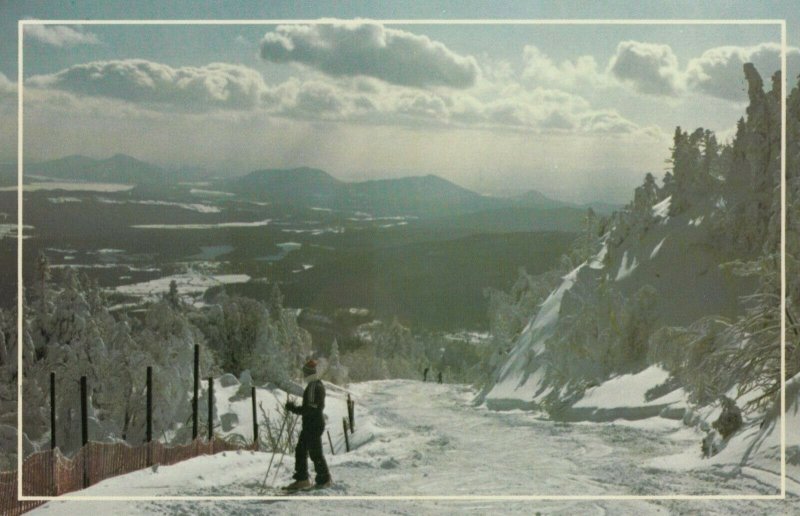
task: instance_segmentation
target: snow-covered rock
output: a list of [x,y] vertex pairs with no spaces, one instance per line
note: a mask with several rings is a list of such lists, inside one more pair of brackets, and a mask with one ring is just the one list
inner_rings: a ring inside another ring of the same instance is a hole
[[232,373],[227,373],[222,375],[219,379],[219,385],[223,387],[230,387],[235,385],[239,385],[239,381]]

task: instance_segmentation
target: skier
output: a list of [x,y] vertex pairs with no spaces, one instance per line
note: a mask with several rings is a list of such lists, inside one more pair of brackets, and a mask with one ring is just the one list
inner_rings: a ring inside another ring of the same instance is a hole
[[423,376],[423,381],[426,382],[427,380],[427,376],[429,371],[429,367],[427,367],[424,369]]
[[313,487],[309,479],[307,459],[309,455],[314,463],[315,473],[315,487],[327,487],[331,485],[331,478],[326,461],[323,455],[322,442],[322,436],[325,425],[323,413],[325,400],[325,389],[322,381],[317,378],[316,371],[317,361],[309,359],[302,369],[307,386],[304,391],[302,405],[298,406],[292,401],[286,402],[285,409],[302,416],[302,427],[295,451],[295,472],[293,476],[295,481],[284,489],[291,491]]

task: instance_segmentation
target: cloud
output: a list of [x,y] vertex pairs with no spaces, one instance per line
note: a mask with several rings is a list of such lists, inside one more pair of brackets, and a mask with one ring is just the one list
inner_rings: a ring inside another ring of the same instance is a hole
[[630,85],[636,90],[642,93],[663,96],[677,96],[685,90],[683,74],[679,67],[677,58],[668,45],[638,42],[639,41],[623,41],[618,44],[616,53],[609,62],[608,72],[618,79]]
[[316,25],[283,25],[265,34],[260,47],[261,57],[265,60],[277,63],[299,63],[316,69],[334,77],[369,76],[394,84],[421,88],[439,86],[454,88],[468,88],[474,84],[479,74],[478,66],[474,58],[459,55],[450,50],[443,44],[427,37],[396,29],[386,28],[379,23],[363,21],[356,23],[334,22]]
[[41,43],[58,47],[68,47],[83,44],[100,44],[100,40],[95,34],[83,31],[82,27],[73,28],[68,26],[56,25],[46,25],[33,24],[29,25],[25,25],[24,35]]
[[613,110],[596,110],[583,97],[556,89],[524,87],[517,82],[509,81],[494,85],[488,83],[469,91],[438,88],[431,90],[391,84],[381,80],[365,76],[336,78],[317,73],[302,77],[293,77],[277,84],[267,84],[258,71],[239,65],[215,63],[199,67],[174,68],[164,64],[137,59],[129,60],[94,62],[76,65],[52,74],[35,76],[26,81],[26,105],[49,106],[50,110],[105,113],[111,111],[125,112],[129,116],[151,116],[155,113],[212,113],[251,114],[288,119],[415,127],[496,129],[540,133],[632,133],[640,128]]
[[213,63],[199,67],[184,67],[174,68],[167,65],[139,59],[100,61],[76,65],[53,74],[33,76],[25,84],[36,87],[63,90],[82,95],[108,97],[136,103],[167,106],[180,110],[195,111],[205,111],[217,108],[226,109],[251,109],[258,106],[267,88],[260,73],[244,66],[221,63]]
[[[781,46],[774,43],[763,43],[755,46],[747,47],[726,46],[713,48],[706,51],[699,57],[691,60],[687,66],[687,80],[689,88],[707,95],[738,102],[747,102],[747,86],[743,72],[743,63],[752,62],[765,80],[768,89],[770,75],[780,69],[780,56]],[[790,46],[787,51],[787,76],[789,87],[793,85],[792,80],[800,69],[800,49]]]
[[6,75],[0,72],[0,100],[8,97],[15,96],[17,92],[16,83],[9,80]]
[[574,88],[581,85],[596,87],[607,85],[609,81],[599,69],[596,60],[591,56],[580,56],[574,61],[566,60],[558,65],[548,56],[535,46],[525,45],[523,53],[524,68],[522,74],[523,79],[527,79],[537,83],[566,88]]

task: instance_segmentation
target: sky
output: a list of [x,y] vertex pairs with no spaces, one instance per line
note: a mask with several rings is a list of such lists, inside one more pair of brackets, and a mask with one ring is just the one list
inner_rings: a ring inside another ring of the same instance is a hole
[[[608,2],[598,6],[572,2],[510,2],[498,7],[486,2],[395,2],[295,5],[291,2],[241,2],[233,6],[199,2],[76,2],[0,3],[0,162],[17,159],[17,20],[202,19],[293,20],[274,24],[210,25],[26,25],[23,46],[24,104],[24,161],[31,162],[77,154],[103,159],[119,152],[169,168],[199,166],[230,175],[262,168],[318,167],[345,181],[435,174],[482,193],[506,195],[535,189],[562,200],[626,202],[648,171],[661,178],[675,127],[712,129],[723,142],[730,137],[747,101],[742,63],[754,61],[769,88],[771,74],[780,67],[780,25],[772,24],[571,25],[454,23],[456,19],[517,20],[546,19],[787,19],[789,85],[800,71],[800,20],[791,2],[673,2]],[[434,24],[412,22],[433,19],[451,22]]]

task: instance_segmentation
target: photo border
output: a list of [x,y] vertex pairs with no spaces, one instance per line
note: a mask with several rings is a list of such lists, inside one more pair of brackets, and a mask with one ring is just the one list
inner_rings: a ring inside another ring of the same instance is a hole
[[716,20],[684,19],[508,19],[438,19],[396,19],[392,20],[319,18],[315,19],[280,19],[258,20],[236,19],[211,20],[205,19],[145,20],[18,20],[18,79],[17,206],[17,344],[18,358],[17,393],[17,435],[18,501],[169,501],[298,500],[298,497],[280,496],[70,496],[23,496],[22,382],[23,374],[23,273],[23,171],[24,131],[23,95],[24,85],[23,61],[24,27],[35,25],[236,25],[291,25],[306,24],[321,25],[333,23],[356,24],[370,21],[389,26],[396,25],[779,25],[781,30],[781,228],[780,232],[781,272],[780,276],[781,292],[781,357],[780,494],[774,495],[509,495],[483,496],[479,495],[369,496],[303,496],[300,500],[413,500],[423,501],[444,500],[462,501],[475,500],[538,501],[641,500],[786,500],[786,494],[786,344],[786,269],[785,262],[786,240],[786,150],[787,40],[786,19]]

